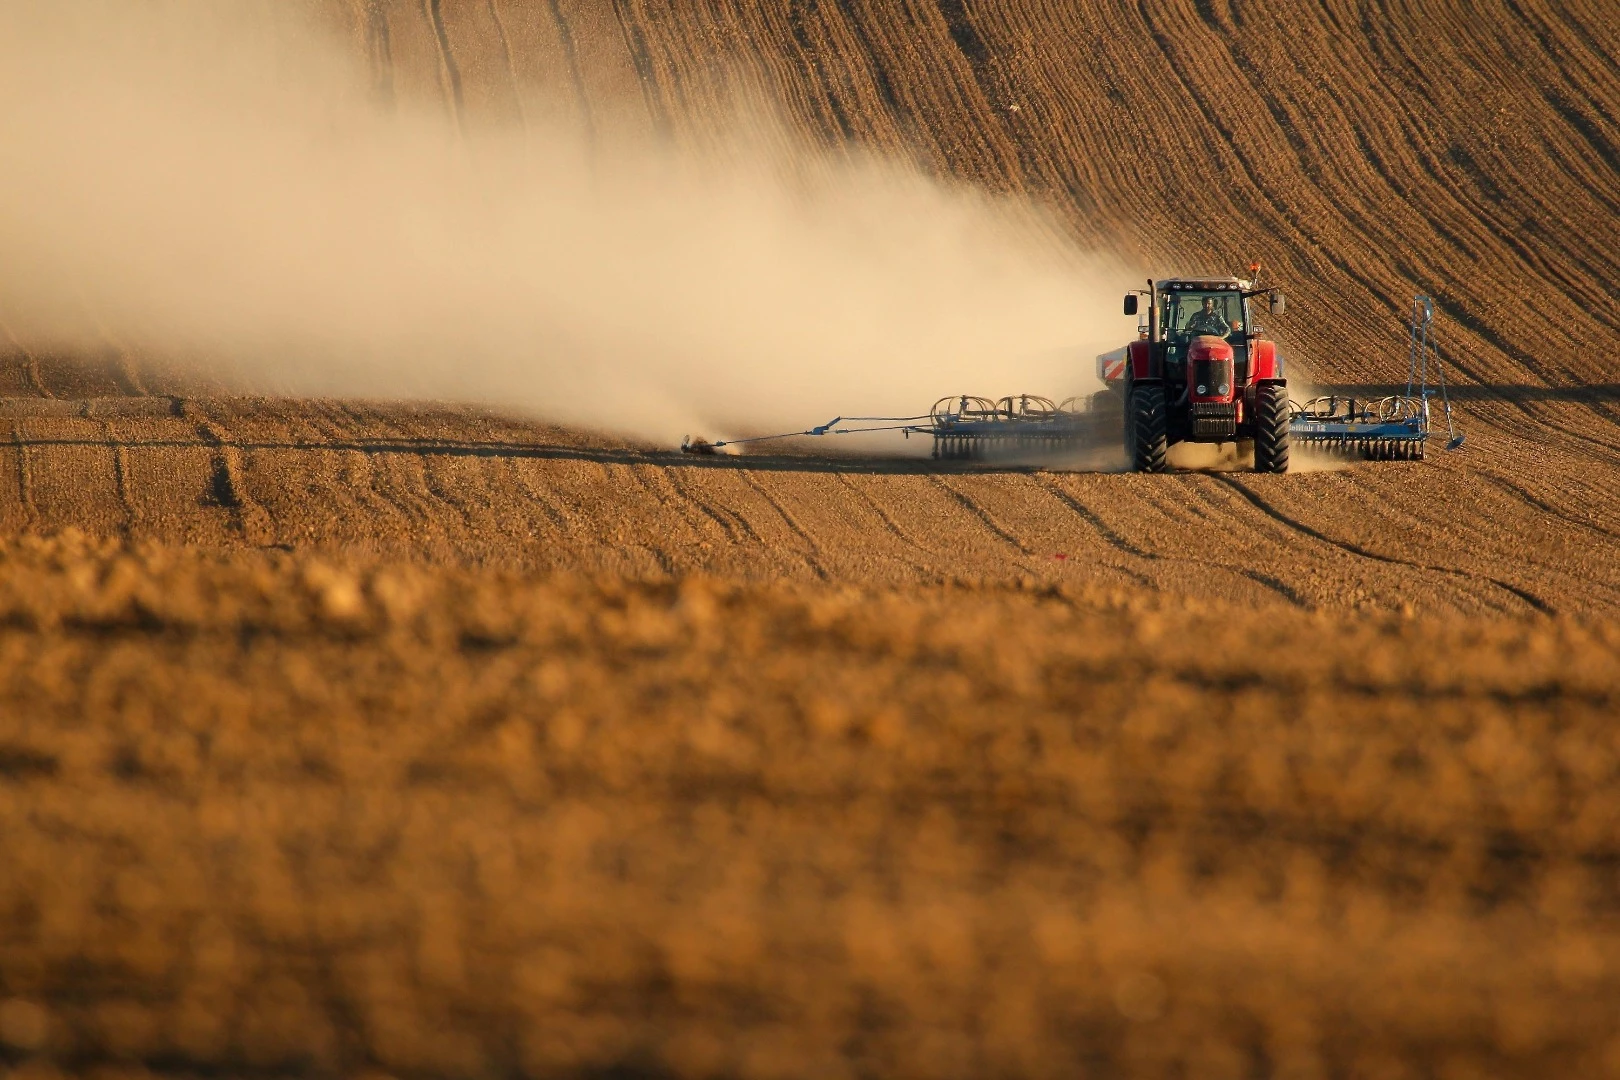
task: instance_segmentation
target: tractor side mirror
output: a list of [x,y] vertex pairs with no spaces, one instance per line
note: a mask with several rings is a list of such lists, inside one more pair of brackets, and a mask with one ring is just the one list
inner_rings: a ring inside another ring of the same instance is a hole
[[1270,295],[1270,310],[1273,315],[1282,315],[1285,311],[1285,296],[1280,292],[1276,292]]
[[1137,314],[1138,310],[1138,297],[1136,293],[1125,294],[1123,305],[1123,313],[1127,316],[1133,316]]

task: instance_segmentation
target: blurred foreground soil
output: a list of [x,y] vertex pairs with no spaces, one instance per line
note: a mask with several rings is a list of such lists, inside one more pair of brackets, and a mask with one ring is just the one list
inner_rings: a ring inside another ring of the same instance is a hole
[[216,1075],[385,1071],[402,1076],[1597,1076],[1620,1069],[1614,1005],[1620,998],[1620,627],[1606,620],[1421,618],[1243,605],[1061,584],[834,587],[535,575],[259,550],[213,552],[69,532],[0,548],[0,1041],[19,1075],[114,1067]]

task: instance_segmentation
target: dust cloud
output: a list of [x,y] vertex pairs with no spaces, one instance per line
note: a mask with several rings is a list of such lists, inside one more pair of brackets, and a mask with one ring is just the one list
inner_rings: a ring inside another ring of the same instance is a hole
[[0,0],[0,289],[0,317],[18,340],[40,349],[104,348],[109,338],[137,351],[195,364],[243,391],[485,403],[535,417],[668,441],[688,431],[720,437],[807,426],[840,412],[917,413],[942,394],[1079,393],[1095,388],[1091,358],[1121,337],[1116,300],[1129,275],[1063,243],[1027,208],[928,180],[897,164],[816,154],[780,136],[754,139],[743,124],[722,153],[701,154],[599,132],[590,142],[569,125],[461,133],[436,101],[377,108],[353,48],[289,14],[290,4]]

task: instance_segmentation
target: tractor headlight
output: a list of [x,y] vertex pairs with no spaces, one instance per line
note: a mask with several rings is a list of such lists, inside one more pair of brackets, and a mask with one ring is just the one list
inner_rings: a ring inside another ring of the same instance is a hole
[[1196,391],[1198,394],[1203,395],[1207,393],[1207,386],[1203,384],[1197,385]]
[[1229,390],[1229,385],[1222,383],[1218,389],[1218,393],[1223,396],[1227,394]]

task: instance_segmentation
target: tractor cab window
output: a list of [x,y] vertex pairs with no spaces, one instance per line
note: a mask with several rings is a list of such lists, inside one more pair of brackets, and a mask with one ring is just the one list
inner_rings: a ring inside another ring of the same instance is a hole
[[[1167,340],[1182,341],[1199,334],[1214,334],[1224,337],[1244,331],[1244,316],[1242,295],[1234,291],[1209,292],[1176,291],[1161,293],[1162,324]],[[1211,301],[1209,312],[1205,310],[1205,299]]]

